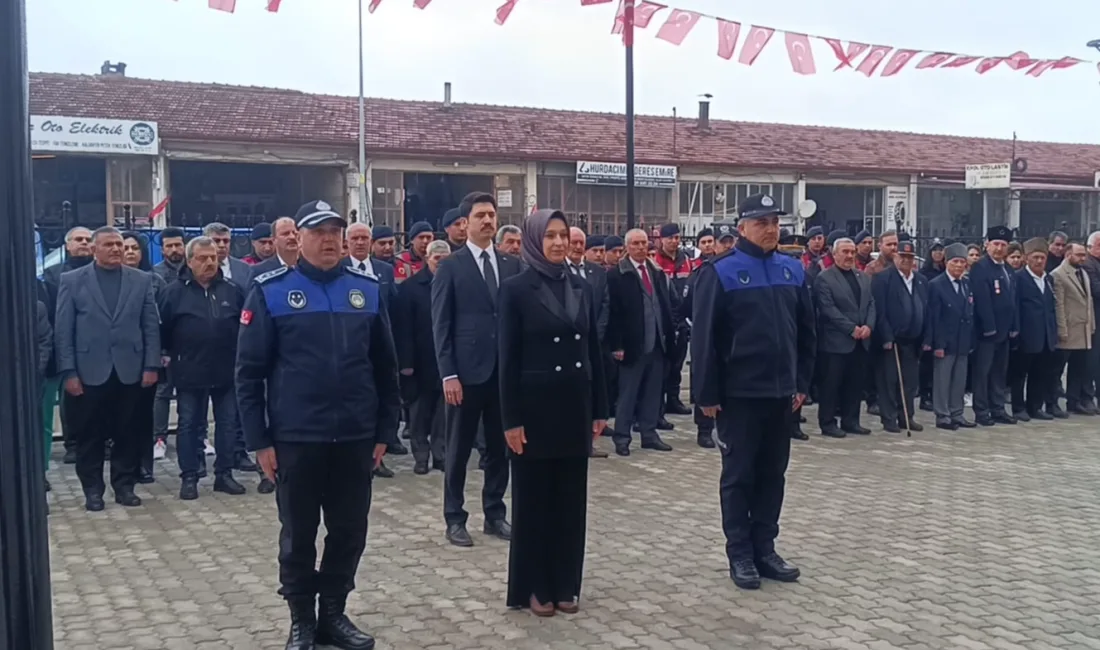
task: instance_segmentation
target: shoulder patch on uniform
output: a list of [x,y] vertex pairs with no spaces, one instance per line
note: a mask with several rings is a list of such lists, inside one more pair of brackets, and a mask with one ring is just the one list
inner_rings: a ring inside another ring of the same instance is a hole
[[369,280],[377,283],[379,280],[377,277],[362,270],[349,266],[345,266],[344,268],[346,272],[357,277]]
[[253,281],[259,284],[263,284],[273,279],[281,276],[289,272],[289,267],[284,266],[264,273],[256,277]]

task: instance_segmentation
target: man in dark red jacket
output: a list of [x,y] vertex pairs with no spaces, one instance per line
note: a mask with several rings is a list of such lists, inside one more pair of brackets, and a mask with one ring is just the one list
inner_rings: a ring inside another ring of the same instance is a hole
[[[683,365],[686,358],[690,333],[690,327],[686,319],[678,317],[679,305],[686,296],[688,289],[688,280],[695,267],[692,260],[680,249],[680,228],[676,223],[662,225],[659,231],[658,249],[654,261],[663,272],[667,280],[675,330],[675,344],[667,353],[664,386],[665,400],[663,412],[686,416],[692,412],[680,399]],[[662,414],[660,425],[666,425]]]

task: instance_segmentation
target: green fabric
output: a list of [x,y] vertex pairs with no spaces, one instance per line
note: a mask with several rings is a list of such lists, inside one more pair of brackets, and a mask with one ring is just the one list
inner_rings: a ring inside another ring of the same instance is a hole
[[41,400],[44,435],[45,451],[44,457],[46,470],[48,471],[50,458],[52,450],[54,430],[55,408],[58,402],[61,381],[60,377],[48,379],[43,382]]

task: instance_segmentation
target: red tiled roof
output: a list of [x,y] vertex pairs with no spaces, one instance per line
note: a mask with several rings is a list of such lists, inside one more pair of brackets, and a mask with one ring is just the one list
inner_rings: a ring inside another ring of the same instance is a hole
[[[308,94],[290,90],[35,72],[30,81],[31,113],[41,115],[156,120],[165,139],[268,143],[294,143],[354,146],[357,140],[357,98]],[[709,132],[696,129],[693,118],[680,118],[675,127],[672,117],[638,116],[636,120],[636,154],[639,162],[826,171],[925,173],[934,176],[961,178],[965,164],[1009,161],[1013,145],[1006,140],[713,120]],[[370,98],[366,103],[368,152],[540,161],[623,160],[625,149],[623,115],[502,106],[406,101]],[[1016,152],[1029,161],[1028,180],[1092,183],[1093,173],[1100,169],[1100,145],[1017,142]]]

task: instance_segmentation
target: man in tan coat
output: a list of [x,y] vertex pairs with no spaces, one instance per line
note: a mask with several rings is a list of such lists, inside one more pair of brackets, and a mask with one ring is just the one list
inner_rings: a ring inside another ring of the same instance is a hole
[[1070,244],[1066,250],[1063,262],[1051,273],[1055,290],[1056,316],[1058,331],[1058,348],[1062,355],[1062,364],[1068,366],[1066,387],[1067,411],[1083,415],[1095,415],[1100,414],[1086,388],[1089,374],[1089,353],[1093,333],[1096,328],[1090,284],[1084,269],[1086,250],[1081,244]]

